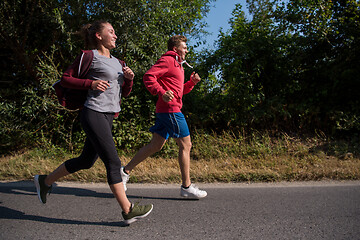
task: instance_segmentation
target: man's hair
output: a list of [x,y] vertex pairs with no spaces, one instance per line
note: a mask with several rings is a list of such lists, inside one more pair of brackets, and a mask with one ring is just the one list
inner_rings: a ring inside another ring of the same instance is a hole
[[185,42],[185,43],[187,42],[187,38],[185,36],[179,35],[174,35],[176,36],[172,36],[168,41],[168,49],[169,51],[173,50],[174,47],[179,47],[181,42]]

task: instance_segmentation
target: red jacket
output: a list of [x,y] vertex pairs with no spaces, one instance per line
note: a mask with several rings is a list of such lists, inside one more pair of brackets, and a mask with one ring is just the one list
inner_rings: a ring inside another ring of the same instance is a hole
[[[168,51],[144,74],[143,81],[145,86],[151,94],[159,96],[157,101],[156,108],[156,113],[167,113],[180,112],[182,107],[182,99],[183,95],[188,93],[192,90],[195,85],[195,83],[191,80],[184,83],[184,70],[182,66],[179,62],[182,61],[179,55],[173,51]],[[167,90],[171,90],[174,94],[174,98],[169,102],[163,102],[162,96]]]
[[[86,100],[88,90],[91,89],[91,84],[93,80],[84,78],[88,72],[92,62],[93,58],[93,50],[82,50],[82,52],[69,67],[63,74],[61,80],[55,83],[53,86],[55,90],[60,104],[65,107],[72,110],[81,109],[83,106]],[[133,81],[125,78],[124,83],[122,87],[122,97],[126,97],[130,94],[133,85]],[[124,68],[125,63],[120,60],[119,61]]]

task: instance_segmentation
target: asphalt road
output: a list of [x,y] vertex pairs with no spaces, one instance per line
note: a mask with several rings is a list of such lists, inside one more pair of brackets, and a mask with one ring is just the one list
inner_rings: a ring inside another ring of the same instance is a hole
[[202,184],[198,186],[208,191],[208,197],[201,200],[184,200],[179,195],[180,190],[178,185],[141,185],[129,184],[127,193],[130,200],[154,204],[154,210],[147,218],[127,226],[123,224],[120,209],[110,190],[106,184],[88,184],[58,183],[49,197],[46,206],[39,202],[32,182],[0,182],[0,240],[24,239],[183,239],[319,239],[360,239],[360,181],[347,181],[345,182],[320,182],[261,184]]

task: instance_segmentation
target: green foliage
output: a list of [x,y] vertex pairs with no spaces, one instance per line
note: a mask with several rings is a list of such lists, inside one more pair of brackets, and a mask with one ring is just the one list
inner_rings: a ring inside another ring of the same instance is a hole
[[[245,132],[268,130],[275,133],[280,130],[293,131],[312,131],[319,129],[327,133],[353,133],[360,130],[359,120],[360,114],[358,93],[360,89],[359,72],[360,40],[360,4],[355,0],[310,1],[296,0],[283,1],[275,0],[247,0],[247,6],[252,19],[246,19],[242,6],[237,4],[230,19],[231,31],[220,33],[215,51],[189,52],[188,61],[195,64],[195,69],[203,79],[190,94],[184,96],[184,113],[192,130],[219,133],[229,130]],[[166,41],[173,34],[185,34],[193,45],[201,44],[204,24],[203,20],[213,0],[172,0],[160,1],[136,0],[130,1],[56,0],[5,0],[0,3],[0,48],[1,52],[0,77],[0,155],[25,146],[39,145],[43,146],[55,144],[72,151],[81,149],[84,138],[78,119],[78,113],[64,109],[58,105],[51,85],[59,79],[62,73],[76,57],[83,45],[81,39],[75,34],[83,24],[99,19],[108,20],[114,27],[118,37],[117,48],[111,53],[124,61],[135,71],[134,88],[129,98],[123,99],[119,118],[114,121],[114,139],[119,150],[125,153],[140,147],[149,141],[150,135],[148,128],[153,124],[156,97],[150,95],[143,85],[142,77],[145,72],[166,50]],[[174,154],[177,147],[172,143],[165,146],[163,154]],[[185,79],[189,78],[191,70],[186,69]]]
[[[146,105],[149,109],[145,110],[148,114],[147,119],[143,112],[145,108],[143,106],[140,102],[138,97],[133,95],[131,97],[124,99],[121,106],[122,108],[122,113],[119,118],[114,121],[113,126],[114,129],[113,134],[115,142],[118,148],[122,150],[124,153],[128,153],[132,149],[138,149],[144,145],[148,143],[151,138],[151,134],[147,129],[153,124],[155,107],[153,103],[149,100]],[[140,119],[139,116],[143,116]]]
[[[210,112],[204,117],[206,125],[213,125],[218,131],[229,128],[264,129],[295,131],[311,131],[321,129],[329,133],[335,133],[341,130],[347,131],[360,130],[358,120],[360,114],[358,92],[360,88],[358,64],[359,62],[360,6],[357,0],[339,1],[311,1],[291,0],[287,2],[266,0],[262,1],[248,0],[248,7],[252,17],[251,21],[246,19],[241,5],[237,5],[230,20],[231,30],[227,33],[221,33],[216,51],[203,53],[201,72],[205,77],[205,85],[214,87],[204,90],[201,100],[210,106],[205,109]],[[208,69],[212,70],[209,75],[205,73]]]
[[0,153],[4,154],[11,150],[26,146],[41,145],[49,142],[63,146],[72,151],[77,151],[82,145],[84,136],[77,118],[78,113],[61,108],[57,103],[51,86],[59,79],[62,73],[76,57],[83,45],[81,40],[76,33],[82,25],[100,19],[105,19],[113,25],[118,37],[117,48],[111,53],[115,56],[126,61],[136,74],[133,91],[128,99],[123,99],[122,110],[119,119],[115,120],[114,129],[114,138],[119,148],[124,152],[128,148],[137,147],[149,138],[147,130],[153,119],[154,105],[152,96],[147,92],[142,83],[142,77],[145,72],[166,49],[166,42],[169,37],[175,34],[183,34],[192,39],[198,39],[203,32],[204,23],[202,19],[208,11],[211,0],[195,0],[191,1],[179,0],[156,1],[140,0],[127,1],[61,0],[17,0],[13,1],[5,0],[0,3],[0,48],[2,52],[0,78],[0,112],[2,116],[0,122]]

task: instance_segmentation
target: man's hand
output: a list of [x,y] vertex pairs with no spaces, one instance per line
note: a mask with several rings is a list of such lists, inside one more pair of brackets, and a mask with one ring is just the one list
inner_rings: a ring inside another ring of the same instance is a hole
[[166,102],[170,102],[174,97],[174,93],[170,90],[169,90],[167,91],[166,91],[162,97],[163,101]]
[[91,89],[94,90],[98,90],[104,92],[110,85],[107,81],[101,80],[96,80],[92,81],[91,85]]
[[197,73],[193,72],[190,77],[190,80],[195,84],[197,84],[201,79]]
[[132,70],[128,67],[127,66],[123,68],[124,77],[127,79],[132,80],[133,80],[135,75],[134,74]]

